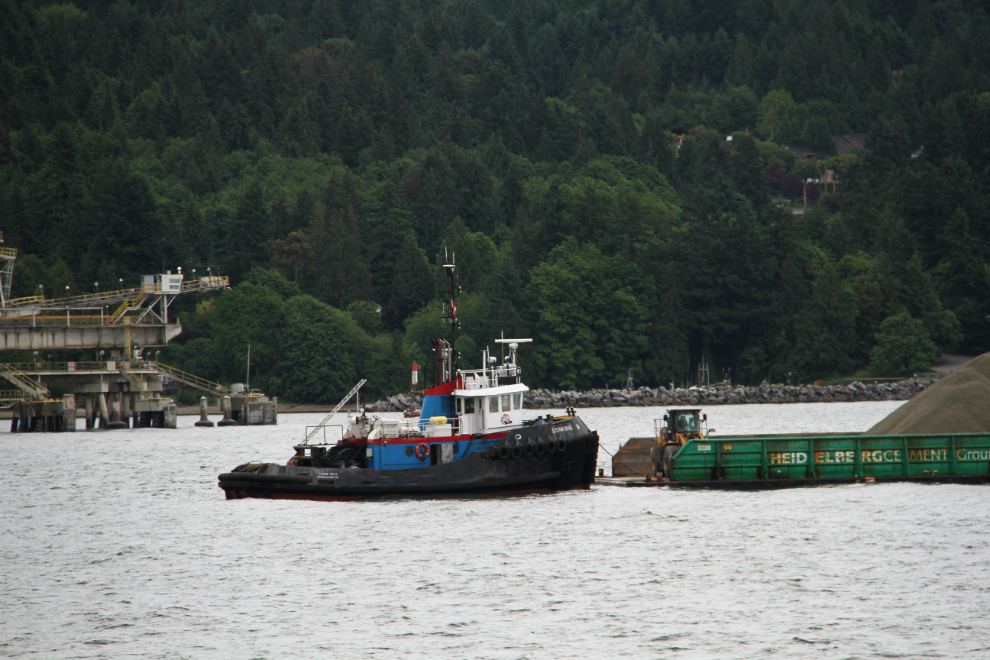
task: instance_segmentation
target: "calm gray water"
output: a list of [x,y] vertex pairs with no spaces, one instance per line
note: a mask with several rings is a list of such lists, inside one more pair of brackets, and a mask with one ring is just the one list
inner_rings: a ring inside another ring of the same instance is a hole
[[[990,658],[990,530],[990,488],[978,486],[861,485],[744,493],[598,487],[590,491],[514,497],[336,503],[224,500],[215,476],[249,459],[284,462],[305,425],[317,423],[321,415],[283,415],[278,427],[196,429],[193,416],[180,418],[180,429],[0,436],[6,465],[0,477],[0,656],[23,658],[637,658]],[[708,409],[710,425],[723,433],[865,430],[896,407],[896,402],[725,407]],[[661,408],[581,411],[611,452],[628,436],[649,434]]]

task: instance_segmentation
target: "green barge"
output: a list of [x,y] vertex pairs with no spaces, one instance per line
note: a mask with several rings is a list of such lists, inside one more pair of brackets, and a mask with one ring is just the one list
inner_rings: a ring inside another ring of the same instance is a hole
[[873,482],[990,483],[990,433],[910,435],[810,434],[721,436],[701,428],[706,421],[697,409],[667,411],[663,426],[656,424],[654,438],[633,438],[623,445],[613,458],[611,479],[598,479],[605,484],[697,487],[731,489],[763,489],[815,485]]

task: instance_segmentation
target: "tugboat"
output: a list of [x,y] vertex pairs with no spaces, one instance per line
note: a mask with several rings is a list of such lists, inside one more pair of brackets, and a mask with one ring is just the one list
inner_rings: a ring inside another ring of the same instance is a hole
[[349,419],[338,443],[317,442],[321,431],[325,436],[328,420],[358,391],[365,381],[358,384],[320,425],[309,430],[304,442],[294,446],[295,454],[285,465],[270,463],[246,463],[218,477],[227,499],[253,498],[340,501],[382,496],[493,494],[513,494],[589,488],[594,483],[598,452],[598,436],[569,408],[564,416],[524,419],[523,394],[529,389],[523,382],[517,360],[517,348],[531,339],[496,339],[509,350],[502,363],[485,349],[481,369],[458,369],[454,347],[458,323],[455,297],[458,289],[454,264],[443,266],[450,281],[450,304],[444,305],[442,320],[451,325],[451,340],[433,338],[435,386],[426,390],[419,419],[414,422],[381,419],[363,412]]

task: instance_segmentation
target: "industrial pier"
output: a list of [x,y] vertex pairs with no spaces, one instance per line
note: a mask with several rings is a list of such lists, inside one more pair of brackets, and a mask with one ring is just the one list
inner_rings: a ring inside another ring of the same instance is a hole
[[[143,276],[139,286],[119,289],[90,294],[56,298],[39,287],[38,295],[12,300],[10,296],[17,250],[0,246],[0,351],[26,351],[34,357],[28,362],[0,363],[0,375],[12,384],[13,389],[0,390],[0,406],[12,410],[11,432],[55,432],[75,430],[77,409],[85,409],[86,428],[176,427],[176,406],[172,399],[162,396],[162,382],[171,379],[203,390],[215,396],[226,420],[236,424],[277,424],[277,400],[236,385],[230,389],[146,358],[149,349],[163,348],[183,331],[180,323],[169,318],[169,307],[178,294],[222,291],[230,285],[227,277],[211,275],[187,280],[180,271]],[[94,361],[57,361],[52,354],[84,351],[94,356]],[[65,395],[53,400],[51,388],[56,388]]]

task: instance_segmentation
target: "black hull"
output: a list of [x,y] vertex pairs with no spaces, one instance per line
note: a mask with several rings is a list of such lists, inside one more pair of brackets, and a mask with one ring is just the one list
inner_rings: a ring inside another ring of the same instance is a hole
[[[555,425],[533,426],[514,430],[489,449],[449,463],[429,467],[393,470],[349,469],[322,467],[304,467],[264,464],[220,475],[218,484],[225,492],[227,499],[251,498],[338,501],[389,496],[434,496],[501,495],[581,489],[587,489],[593,484],[597,465],[598,434],[590,430],[576,417],[565,428]],[[553,450],[537,453],[536,446],[548,447],[550,442],[555,443]]]

